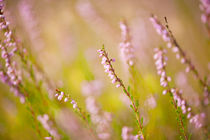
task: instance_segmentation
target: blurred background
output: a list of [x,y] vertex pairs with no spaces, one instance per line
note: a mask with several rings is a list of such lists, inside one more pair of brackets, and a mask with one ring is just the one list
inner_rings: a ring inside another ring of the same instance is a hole
[[[205,27],[201,20],[201,12],[199,8],[199,0],[115,0],[12,0],[6,1],[5,14],[20,41],[32,54],[50,79],[56,83],[57,87],[62,89],[73,97],[85,111],[85,102],[86,98],[83,94],[84,84],[88,81],[97,80],[100,93],[100,95],[95,98],[103,110],[112,114],[111,133],[111,139],[121,139],[121,130],[123,126],[128,126],[133,128],[133,133],[137,132],[133,113],[129,107],[127,97],[123,96],[122,90],[115,87],[105,73],[98,57],[97,50],[101,48],[103,44],[111,57],[116,59],[114,66],[117,73],[127,86],[129,83],[129,74],[121,60],[119,44],[121,41],[121,34],[119,22],[123,20],[127,21],[130,31],[137,61],[136,65],[138,73],[137,78],[139,82],[137,95],[140,105],[140,112],[144,119],[144,124],[146,131],[151,139],[161,140],[166,139],[174,140],[179,138],[179,132],[173,107],[169,101],[169,96],[163,96],[153,58],[153,48],[166,45],[150,23],[149,18],[152,13],[158,16],[160,20],[164,23],[164,17],[167,17],[170,26],[176,38],[180,45],[194,63],[202,77],[206,76],[210,77],[210,41]],[[8,87],[0,82],[0,139],[10,140],[19,139],[23,140],[34,139],[39,139],[34,130],[33,121],[27,111],[27,107],[21,104],[17,98],[10,92]],[[185,66],[176,59],[174,54],[168,49],[168,73],[172,78],[173,83],[178,87],[184,91],[183,96],[188,100],[189,104],[198,110],[200,109],[200,102],[198,98],[203,95],[202,90],[197,81],[191,73],[185,74]],[[63,135],[63,139],[86,139],[87,135],[81,120],[73,113],[71,105],[66,105],[62,102],[60,106],[52,104],[51,112],[55,118],[56,124]],[[200,139],[200,133],[189,124],[187,129],[192,133],[192,139]]]

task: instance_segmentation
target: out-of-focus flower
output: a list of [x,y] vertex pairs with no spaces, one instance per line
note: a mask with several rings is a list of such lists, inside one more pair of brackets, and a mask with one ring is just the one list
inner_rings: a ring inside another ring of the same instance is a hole
[[112,130],[111,127],[111,122],[112,120],[111,113],[107,112],[104,112],[99,105],[96,100],[96,97],[100,95],[101,93],[101,88],[102,84],[98,80],[95,80],[87,82],[88,81],[86,81],[82,83],[82,91],[84,96],[86,96],[86,107],[88,112],[90,113],[91,119],[96,128],[96,132],[99,139],[106,140],[110,139]]
[[133,66],[135,63],[134,49],[131,42],[131,39],[128,27],[125,21],[121,21],[123,22],[120,22],[120,26],[121,32],[122,41],[119,45],[121,52],[121,57],[123,61],[124,63],[125,61],[128,65],[129,66]]
[[122,128],[122,134],[121,135],[123,140],[138,140],[143,138],[139,135],[132,135],[131,133],[133,129],[129,127],[125,126]]
[[[110,39],[116,39],[116,34],[115,30],[113,30],[107,21],[100,15],[99,14],[92,4],[89,0],[78,0],[76,4],[76,9],[79,14],[92,28],[94,30],[101,35],[105,35],[110,37],[110,35],[112,35]],[[103,33],[100,33],[101,32]]]
[[19,12],[21,16],[21,18],[23,21],[24,26],[29,36],[30,40],[31,41],[33,46],[34,46],[33,49],[35,49],[37,51],[41,51],[43,49],[44,43],[40,36],[40,29],[38,27],[38,21],[35,16],[33,12],[32,7],[33,4],[31,0],[21,0],[18,6]]
[[81,90],[83,95],[86,96],[91,96],[91,95],[95,96],[99,96],[101,93],[101,92],[103,85],[101,81],[97,80],[94,80],[90,81],[83,81],[81,85],[82,86]]
[[203,23],[208,25],[209,27],[210,25],[210,1],[208,0],[200,0],[200,8],[202,12],[201,19]]
[[1,56],[5,62],[5,71],[1,70],[1,81],[5,83],[11,87],[11,89],[14,93],[14,94],[20,98],[21,103],[23,103],[25,102],[25,98],[23,93],[20,92],[19,86],[21,82],[22,77],[21,76],[19,73],[18,69],[17,71],[16,63],[12,58],[17,50],[18,49],[15,41],[13,37],[13,33],[9,28],[9,22],[7,21],[6,20],[3,9],[4,5],[2,4],[0,4],[0,30],[3,34],[3,39],[0,44]]
[[148,107],[152,109],[154,109],[157,105],[155,97],[152,95],[150,95],[146,100],[144,104]]
[[[59,140],[61,137],[58,133],[57,129],[54,127],[53,128],[53,124],[52,121],[49,120],[49,116],[46,114],[42,115],[39,115],[37,118],[45,129],[47,130],[50,135],[54,137],[54,139]],[[45,137],[45,140],[47,138],[48,139],[51,137]]]
[[178,87],[182,89],[183,89],[184,93],[186,94],[184,95],[187,100],[188,98],[188,103],[193,106],[197,106],[197,108],[200,104],[199,94],[194,90],[188,82],[188,80],[186,75],[184,72],[180,72],[176,74],[175,82],[177,86]]

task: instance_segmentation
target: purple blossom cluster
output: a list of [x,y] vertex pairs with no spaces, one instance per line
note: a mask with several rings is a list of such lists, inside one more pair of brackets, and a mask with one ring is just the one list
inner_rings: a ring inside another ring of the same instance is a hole
[[119,45],[119,46],[121,50],[121,56],[122,60],[128,64],[129,66],[133,66],[135,62],[134,49],[131,43],[131,40],[128,27],[125,21],[124,22],[120,22],[120,26],[121,32],[122,41]]
[[134,135],[131,133],[133,129],[129,127],[125,126],[122,128],[122,134],[121,135],[123,140],[138,140],[143,138],[139,135]]
[[185,53],[179,45],[176,40],[172,33],[172,32],[169,28],[167,21],[167,18],[166,21],[167,25],[166,26],[162,25],[162,23],[158,20],[156,16],[151,16],[150,19],[152,23],[158,34],[162,36],[163,40],[167,43],[168,48],[172,48],[172,51],[176,54],[176,58],[180,60],[182,64],[186,64],[186,67],[185,72],[189,72],[192,71],[195,76],[198,80],[201,85],[203,86],[204,92],[204,101],[203,101],[206,106],[209,102],[209,95],[210,91],[209,90],[209,85],[205,82],[207,81],[203,80],[194,65],[189,58],[187,58]]
[[1,56],[5,63],[5,65],[4,69],[0,70],[0,77],[2,82],[5,83],[11,87],[11,91],[14,92],[15,96],[18,96],[20,99],[21,103],[23,103],[25,102],[25,98],[23,93],[21,93],[19,86],[21,84],[21,80],[22,78],[19,71],[17,70],[16,66],[17,66],[16,62],[12,60],[12,58],[17,50],[17,46],[15,41],[12,35],[12,31],[9,28],[9,23],[5,18],[3,9],[4,5],[2,4],[0,4],[0,30],[3,35],[4,39],[1,41],[0,48],[1,52]]
[[76,101],[70,98],[68,95],[64,94],[64,92],[63,91],[55,90],[58,92],[55,94],[55,98],[56,96],[58,101],[62,101],[66,102],[70,101],[70,102],[75,110],[80,110],[78,106]]
[[29,0],[21,0],[18,7],[21,18],[23,21],[24,26],[29,36],[30,40],[31,41],[33,46],[34,46],[33,49],[35,49],[35,50],[40,52],[43,49],[44,43],[40,36],[40,31],[38,27],[38,22],[35,15],[34,15],[32,7],[33,6],[33,2]]
[[53,126],[53,122],[51,121],[50,120],[48,115],[46,114],[42,115],[39,115],[37,118],[38,120],[42,125],[48,132],[51,136],[53,136],[53,138],[51,137],[45,137],[46,140],[50,140],[54,139],[57,140],[61,139],[61,137],[58,132],[56,128],[54,127]]
[[109,60],[108,55],[104,49],[100,49],[98,50],[99,56],[100,57],[102,58],[101,64],[104,65],[105,73],[107,73],[113,84],[117,83],[116,86],[118,89],[121,85],[120,80],[116,75],[114,70],[111,64],[111,62],[115,62],[115,59],[110,59]]
[[203,127],[204,120],[206,116],[205,113],[202,113],[195,115],[191,117],[190,122],[191,123],[195,125],[195,128],[199,128]]
[[[10,23],[5,21],[5,16],[3,14],[3,5],[0,5],[0,29],[3,33],[5,38],[4,38],[3,42],[1,42],[0,46],[1,52],[1,56],[5,61],[5,66],[7,70],[7,74],[9,77],[13,85],[15,85],[15,86],[19,84],[21,79],[20,75],[17,74],[17,70],[14,68],[15,62],[11,60],[11,58],[17,50],[17,48],[16,44],[12,38],[12,31],[8,29],[9,24]],[[8,50],[12,48],[12,50],[10,51]]]
[[167,57],[165,56],[166,52],[166,50],[161,48],[155,48],[155,53],[154,58],[156,62],[155,62],[158,74],[161,78],[160,77],[160,82],[161,86],[165,88],[165,89],[163,92],[164,95],[169,92],[170,93],[172,93],[173,99],[175,104],[175,108],[177,106],[181,108],[183,114],[186,114],[188,119],[189,119],[190,123],[192,123],[194,124],[196,128],[201,128],[203,125],[201,120],[204,120],[199,117],[205,118],[203,116],[206,114],[202,113],[204,115],[194,115],[194,113],[192,111],[191,106],[190,108],[186,101],[186,100],[183,99],[182,95],[182,91],[177,89],[178,88],[171,88],[169,85],[169,81],[170,83],[171,79],[168,75],[167,77],[165,66],[166,68],[166,65]]
[[97,103],[96,99],[93,97],[87,97],[86,102],[86,107],[91,116],[91,120],[93,124],[94,124],[96,128],[96,132],[99,139],[106,140],[110,139],[111,135],[111,124],[112,118],[110,113],[108,112],[104,112]]
[[179,106],[181,108],[182,112],[182,113],[187,115],[187,119],[188,118],[190,123],[194,124],[195,128],[201,128],[203,125],[203,121],[205,117],[205,113],[198,114],[194,115],[194,113],[192,111],[191,107],[189,107],[189,106],[186,101],[186,100],[183,99],[181,95],[182,93],[182,91],[174,88],[171,88],[170,92],[173,94],[173,97],[176,102],[177,102],[177,106]]
[[192,65],[190,60],[186,58],[186,56],[182,49],[180,47],[177,43],[175,39],[172,35],[170,31],[168,31],[168,28],[167,28],[163,25],[162,24],[157,18],[156,16],[152,16],[151,15],[150,20],[152,23],[158,34],[162,36],[163,40],[167,43],[167,47],[172,49],[172,51],[176,54],[176,58],[180,60],[183,65],[184,63],[188,65],[185,70],[187,72],[191,71],[189,70],[193,70],[195,69],[193,65]]
[[[157,74],[161,76],[160,81],[160,85],[165,88],[166,87],[168,86],[170,81],[171,81],[171,77],[167,76],[166,73],[165,67],[167,63],[168,58],[165,55],[167,51],[164,49],[160,48],[156,48],[154,49],[155,53],[154,56],[156,68],[157,70]],[[164,96],[167,92],[167,90],[164,90],[163,92]]]

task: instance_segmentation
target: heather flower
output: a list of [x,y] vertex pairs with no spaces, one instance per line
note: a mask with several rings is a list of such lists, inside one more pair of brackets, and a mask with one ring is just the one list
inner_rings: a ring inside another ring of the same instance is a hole
[[80,109],[77,105],[77,102],[71,98],[70,97],[69,95],[64,94],[64,92],[57,89],[56,90],[57,94],[56,92],[55,97],[56,97],[58,101],[68,102],[68,101],[72,104],[73,108],[74,109],[78,111],[80,111]]
[[40,36],[40,31],[38,27],[38,22],[33,11],[32,7],[33,3],[29,0],[21,0],[18,6],[18,9],[25,28],[29,36],[30,40],[31,41],[33,46],[34,46],[33,48],[37,50],[35,51],[39,51],[43,49],[43,45],[44,45],[43,41]]
[[121,32],[122,41],[119,45],[121,52],[121,56],[122,60],[128,64],[128,66],[133,66],[135,62],[134,49],[131,42],[131,38],[130,36],[128,27],[125,21],[124,22],[120,22],[120,26]]
[[115,84],[116,82],[116,86],[117,88],[121,86],[121,84],[120,80],[116,75],[113,68],[112,67],[111,62],[114,62],[114,59],[110,59],[110,61],[108,57],[107,59],[107,55],[105,51],[103,50],[98,50],[99,56],[103,58],[102,59],[101,63],[104,67],[105,71],[105,73],[107,73],[109,78],[110,78],[112,83]]
[[169,26],[167,22],[167,19],[165,18],[167,24],[165,27],[157,18],[157,17],[152,15],[150,18],[150,20],[152,23],[158,34],[162,36],[163,40],[167,43],[168,48],[171,48],[174,53],[176,54],[176,58],[179,59],[180,59],[181,63],[185,64],[187,65],[185,71],[188,72],[192,71],[193,72],[195,76],[201,84],[205,90],[209,93],[209,87],[205,81],[201,78],[200,74],[199,74],[197,69],[191,61],[186,55],[186,53],[185,53],[177,42],[175,38],[172,33],[172,32],[169,28]]
[[[167,74],[166,73],[166,69],[165,69],[167,62],[166,64],[167,58],[165,55],[166,54],[166,50],[161,48],[155,48],[154,51],[155,51],[154,60],[157,62],[155,62],[158,75],[160,75],[160,80],[161,86],[165,88],[164,92],[163,90],[163,94],[164,96],[167,92],[171,93],[171,97],[172,97],[173,104],[177,112],[178,112],[178,105],[176,101],[176,99],[173,94],[174,92],[172,88],[171,90],[169,83],[171,80],[171,78],[168,78]],[[183,120],[180,113],[178,114],[179,118],[179,119],[181,126],[182,131],[181,131],[185,138],[187,140],[188,138],[186,134],[185,129],[183,125]]]
[[111,124],[112,118],[110,113],[108,112],[104,112],[99,105],[96,100],[96,96],[100,95],[101,93],[101,82],[97,80],[93,80],[88,82],[86,81],[82,83],[82,92],[85,97],[86,95],[86,108],[87,110],[90,114],[92,123],[94,124],[96,128],[96,132],[99,139],[105,140],[110,139],[111,135]]
[[[53,128],[53,124],[51,120],[50,122],[49,116],[46,114],[42,115],[39,115],[37,118],[38,120],[42,125],[48,132],[50,135],[54,137],[54,139],[59,140],[61,137],[58,133],[57,129],[54,127]],[[49,140],[50,138],[53,139],[50,137],[45,137],[46,140]]]
[[134,101],[133,97],[132,96],[126,88],[122,81],[116,74],[114,69],[112,65],[112,62],[114,62],[114,59],[109,59],[108,54],[105,50],[104,46],[103,48],[98,50],[99,56],[100,58],[101,56],[102,60],[101,62],[105,69],[105,73],[108,73],[108,75],[112,81],[113,84],[116,84],[117,89],[118,87],[122,87],[124,91],[125,94],[127,95],[131,102],[132,103],[131,106],[136,116],[136,121],[137,119],[139,130],[139,132],[142,136],[144,140],[145,138],[145,136],[144,136],[142,123],[140,121],[140,114],[139,114],[137,101]]
[[173,97],[177,104],[177,106],[181,108],[183,114],[186,114],[187,118],[188,119],[190,123],[194,124],[195,128],[200,128],[205,125],[203,125],[204,121],[203,122],[205,115],[205,113],[200,113],[203,115],[198,114],[194,114],[194,111],[193,113],[191,107],[187,104],[186,99],[185,101],[182,97],[182,91],[177,89],[171,88],[171,91],[170,91],[173,95]]
[[3,8],[3,4],[0,4],[0,30],[3,34],[3,39],[0,45],[1,55],[1,56],[5,63],[5,71],[2,70],[1,73],[1,80],[4,84],[5,83],[11,87],[11,91],[13,91],[16,97],[17,95],[20,99],[21,103],[23,103],[25,102],[25,98],[23,93],[21,93],[19,86],[21,82],[22,77],[21,76],[19,73],[19,72],[16,67],[16,62],[12,60],[12,58],[14,54],[17,50],[17,48],[16,44],[12,35],[12,31],[9,28],[9,23],[5,18]]
[[[93,30],[95,30],[98,34],[102,35],[106,35],[106,36],[110,37],[110,35],[112,35],[111,39],[116,39],[116,33],[109,24],[98,12],[90,0],[78,0],[76,4],[76,10],[81,17],[82,17],[85,22],[91,26]],[[100,33],[101,31],[102,33],[102,34]]]
[[[167,76],[166,74],[165,67],[167,63],[168,58],[165,55],[167,51],[165,49],[161,50],[163,49],[154,48],[156,49],[154,50],[155,52],[154,58],[156,62],[155,63],[157,70],[157,74],[161,76],[160,79],[160,83],[162,87],[166,87],[168,86],[170,81],[171,81],[171,77]],[[164,94],[167,92],[163,91],[163,95]]]
[[54,138],[50,137],[46,137],[43,139],[48,140],[52,140]]
[[[169,84],[169,83],[171,80],[171,78],[168,78],[166,71],[166,65],[167,57],[165,56],[166,54],[166,50],[161,48],[155,48],[155,53],[154,58],[156,62],[156,66],[158,73],[159,76],[160,74],[160,80],[161,86],[165,88],[164,92],[163,90],[163,95],[167,94],[165,93],[170,93],[173,99],[173,103],[176,110],[177,110],[179,106],[183,114],[186,114],[187,118],[190,120],[194,117],[194,113],[193,113],[191,108],[187,103],[187,101],[183,99],[182,95],[182,91],[177,89],[178,88],[171,88]],[[194,122],[196,128],[200,128],[202,126],[201,122],[197,122],[200,120],[196,119],[196,122]],[[183,124],[182,119],[180,116],[180,121],[183,126]],[[184,131],[183,131],[186,139],[187,139],[187,137]],[[191,123],[194,121],[190,121]],[[183,130],[184,130],[184,128],[182,128]]]
[[131,133],[133,129],[129,127],[125,126],[122,128],[122,134],[121,135],[123,140],[136,140],[143,139],[142,136],[138,135],[135,135],[135,136],[131,134]]
[[150,109],[154,109],[157,105],[155,97],[152,95],[150,95],[146,100],[144,104],[150,108]]

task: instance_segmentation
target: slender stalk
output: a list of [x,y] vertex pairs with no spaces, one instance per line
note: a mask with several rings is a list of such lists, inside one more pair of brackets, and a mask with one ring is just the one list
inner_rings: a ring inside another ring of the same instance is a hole
[[185,62],[190,68],[190,69],[194,74],[204,88],[206,88],[208,86],[204,80],[202,80],[201,76],[200,76],[198,71],[194,65],[189,58],[188,59],[184,51],[180,46],[176,40],[172,32],[169,27],[168,22],[166,17],[165,16],[166,28],[167,29],[172,40],[172,44],[177,47],[180,54],[185,60]]
[[[175,109],[179,120],[181,129],[182,129],[181,133],[182,133],[185,139],[185,140],[189,140],[188,139],[184,126],[184,124],[181,113],[179,110],[179,108],[176,101],[174,93],[177,93],[173,91],[169,84],[169,83],[171,80],[171,79],[168,75],[167,77],[166,70],[166,65],[167,57],[165,56],[166,50],[164,50],[161,48],[156,49],[158,48],[155,49],[156,53],[154,56],[154,58],[156,61],[156,66],[158,73],[161,77],[160,79],[161,83],[161,87],[162,86],[167,90],[164,90],[163,94],[166,94],[166,92],[169,92],[170,94],[171,99],[173,103]],[[186,108],[185,105],[184,107]],[[185,109],[184,111],[186,111]]]
[[119,82],[118,83],[117,87],[120,87],[121,86],[124,92],[128,97],[131,102],[131,105],[135,114],[136,119],[138,123],[139,134],[143,135],[142,136],[142,139],[145,140],[146,140],[143,130],[143,126],[140,120],[140,114],[138,110],[138,107],[131,96],[131,95],[126,88],[123,82],[117,75],[113,67],[111,61],[112,63],[113,59],[109,59],[108,54],[104,48],[103,46],[102,50],[98,50],[99,53],[103,55],[102,56],[105,58],[106,62],[106,65],[104,66],[108,66],[109,74],[111,73],[114,76],[113,79],[115,82]]
[[[186,131],[185,130],[183,121],[181,113],[179,112],[177,104],[173,96],[173,94],[170,89],[172,88],[168,85],[167,86],[167,91],[170,93],[171,99],[173,102],[174,107],[176,110],[177,112],[178,110],[178,116],[181,126],[182,131],[183,129],[183,133],[185,140],[188,140],[188,138],[186,134]],[[166,70],[166,67],[164,66],[163,65],[163,70],[167,71]],[[165,61],[163,59],[165,58],[162,57],[162,61]]]

